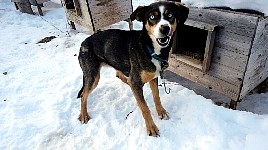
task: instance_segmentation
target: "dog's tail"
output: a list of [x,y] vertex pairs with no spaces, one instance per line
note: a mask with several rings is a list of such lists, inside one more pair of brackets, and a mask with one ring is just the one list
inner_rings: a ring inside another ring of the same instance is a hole
[[78,93],[77,98],[81,98],[82,96],[83,91],[84,87],[84,76],[83,78],[83,85],[79,92]]

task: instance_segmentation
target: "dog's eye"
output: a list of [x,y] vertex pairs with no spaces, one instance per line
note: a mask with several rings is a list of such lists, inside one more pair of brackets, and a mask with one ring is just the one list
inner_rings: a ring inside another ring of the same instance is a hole
[[171,14],[170,12],[167,16],[168,18],[172,18],[173,16],[172,12]]
[[155,19],[155,16],[154,15],[150,15],[150,19],[153,20]]

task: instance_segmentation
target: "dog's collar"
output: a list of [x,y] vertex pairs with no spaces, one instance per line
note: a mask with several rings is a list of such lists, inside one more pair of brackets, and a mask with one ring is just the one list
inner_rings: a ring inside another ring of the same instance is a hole
[[160,58],[159,54],[158,56],[147,44],[146,48],[148,52],[151,56],[153,58],[159,61],[161,65],[161,71],[166,70],[164,69],[168,68],[169,64],[167,60]]

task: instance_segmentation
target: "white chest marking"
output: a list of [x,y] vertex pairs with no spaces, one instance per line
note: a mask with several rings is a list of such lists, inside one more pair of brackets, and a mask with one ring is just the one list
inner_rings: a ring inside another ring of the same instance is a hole
[[161,66],[160,67],[160,62],[157,60],[153,58],[150,60],[152,61],[156,68],[154,79],[155,78],[157,77],[160,76]]
[[152,40],[152,42],[154,49],[154,53],[158,55],[162,54],[161,53],[160,51],[161,49],[161,48],[158,44],[155,37],[153,36],[155,35],[149,35]]

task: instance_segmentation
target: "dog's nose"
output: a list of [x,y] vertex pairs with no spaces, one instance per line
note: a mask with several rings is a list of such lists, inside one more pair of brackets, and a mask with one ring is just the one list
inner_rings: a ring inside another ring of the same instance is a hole
[[160,30],[161,33],[165,35],[168,35],[170,31],[170,27],[167,25],[161,25],[159,30]]

